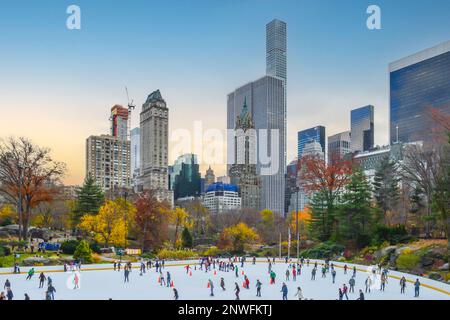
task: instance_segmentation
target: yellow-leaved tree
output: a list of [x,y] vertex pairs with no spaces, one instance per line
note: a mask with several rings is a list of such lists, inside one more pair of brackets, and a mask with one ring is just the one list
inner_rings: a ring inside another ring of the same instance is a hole
[[114,200],[107,200],[100,208],[98,214],[95,215],[87,214],[82,217],[79,226],[80,229],[93,233],[95,240],[103,244],[107,247],[111,245],[122,246],[126,247],[127,243],[127,238],[129,227],[133,220],[136,212],[136,209],[133,204],[121,198]]
[[242,222],[224,229],[221,234],[218,246],[222,249],[231,249],[235,252],[243,252],[245,248],[245,244],[252,244],[256,242],[259,238],[258,234],[251,228],[244,223]]
[[[308,227],[311,221],[311,215],[310,210],[307,206],[302,210],[297,212],[298,218],[298,225],[300,237],[302,239],[306,239],[307,237],[308,231]],[[297,224],[297,220],[296,213],[294,210],[291,214],[291,219],[290,217],[289,225],[291,230],[295,235]]]
[[171,222],[175,225],[174,240],[174,246],[177,247],[177,243],[179,236],[179,231],[180,227],[186,227],[189,223],[189,214],[182,208],[178,207],[173,210],[172,210],[170,218],[171,218]]

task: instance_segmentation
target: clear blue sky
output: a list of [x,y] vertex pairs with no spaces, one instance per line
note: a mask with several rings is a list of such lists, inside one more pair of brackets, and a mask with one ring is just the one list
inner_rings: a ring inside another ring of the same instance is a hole
[[[182,127],[191,128],[194,120],[202,120],[205,127],[226,128],[226,95],[240,85],[256,79],[265,73],[265,24],[275,17],[288,23],[288,153],[290,159],[296,154],[296,131],[320,124],[327,126],[327,136],[345,130],[349,127],[349,110],[369,103],[375,105],[375,143],[384,144],[388,142],[388,63],[405,56],[450,39],[450,1],[446,0],[307,0],[176,0],[154,1],[59,0],[33,1],[12,0],[0,2],[0,108],[5,111],[0,121],[0,136],[15,135],[29,135],[39,143],[52,147],[59,158],[68,162],[70,170],[68,181],[78,183],[84,174],[84,139],[89,135],[107,131],[109,108],[116,103],[126,103],[124,88],[125,84],[139,107],[151,91],[160,89],[171,111],[171,129]],[[366,7],[371,4],[380,5],[382,14],[382,30],[371,31],[366,28]],[[81,30],[66,30],[66,9],[71,3],[81,6]],[[134,125],[138,124],[137,111],[133,117]],[[64,143],[62,137],[73,137]]]

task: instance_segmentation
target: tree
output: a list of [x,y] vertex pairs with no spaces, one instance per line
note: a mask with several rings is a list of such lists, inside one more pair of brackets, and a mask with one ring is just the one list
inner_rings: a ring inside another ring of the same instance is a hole
[[186,227],[184,227],[181,237],[182,237],[182,244],[184,248],[192,248],[193,244],[193,239],[191,234],[188,228]]
[[421,190],[426,211],[425,224],[425,231],[427,236],[431,236],[431,223],[433,219],[431,207],[433,192],[440,175],[442,172],[440,168],[442,153],[442,146],[429,144],[425,145],[416,144],[412,145],[408,145],[405,149],[403,163],[401,167],[401,175],[405,182],[408,183],[411,189]]
[[115,246],[122,245],[126,247],[126,242],[128,230],[126,222],[133,221],[136,210],[134,206],[130,203],[121,198],[117,198],[115,201],[109,200],[100,207],[99,213],[95,215],[87,214],[82,217],[79,226],[80,229],[93,233],[95,240],[103,244],[107,247],[114,244]]
[[297,212],[293,211],[290,216],[289,225],[290,229],[296,232],[297,226],[297,218],[298,220],[298,227],[299,235],[304,238],[306,238],[308,229],[312,219],[311,213],[309,208],[307,207]]
[[349,181],[349,177],[352,171],[350,162],[341,159],[337,157],[333,157],[331,163],[327,165],[325,161],[320,156],[314,155],[303,156],[299,162],[299,171],[300,183],[305,190],[312,198],[312,222],[311,226],[320,228],[313,233],[319,234],[321,240],[327,241],[336,230],[337,220],[337,210],[336,206],[340,196],[345,186]]
[[105,200],[103,192],[99,186],[95,182],[91,175],[88,175],[86,178],[82,187],[76,190],[76,199],[72,219],[73,226],[78,225],[82,216],[86,214],[97,214],[100,208],[103,204]]
[[17,219],[17,214],[15,211],[13,206],[9,204],[6,204],[0,207],[0,226],[3,226],[13,224]]
[[244,252],[244,248],[245,244],[250,244],[255,242],[259,238],[257,233],[253,229],[249,227],[244,223],[241,222],[236,225],[226,228],[222,232],[220,237],[219,246],[221,248],[227,248],[227,249],[231,248],[234,252],[238,252],[240,253]]
[[390,224],[388,220],[387,213],[388,211],[393,210],[399,199],[399,183],[400,179],[398,173],[397,164],[388,157],[384,157],[381,162],[378,169],[376,171],[373,184],[374,188],[374,195],[378,205],[383,212],[384,222],[387,226]]
[[176,207],[172,212],[171,216],[171,220],[175,225],[174,240],[173,242],[175,247],[176,242],[178,239],[178,231],[180,227],[185,227],[188,221],[189,216],[187,212],[182,208]]
[[194,239],[204,238],[207,235],[208,225],[210,221],[210,217],[208,209],[197,199],[192,201],[184,206],[186,211],[187,211],[192,220],[193,225],[192,228],[192,234]]
[[88,242],[85,240],[81,240],[76,249],[73,255],[74,259],[82,261],[84,263],[92,263],[92,252]]
[[28,238],[28,231],[32,214],[32,209],[40,203],[51,201],[53,196],[58,191],[54,186],[58,183],[63,176],[66,170],[65,163],[54,161],[50,155],[50,149],[39,147],[26,138],[14,138],[12,137],[5,141],[0,141],[0,193],[11,203],[17,206],[18,210],[19,240]]
[[141,244],[141,248],[143,252],[152,247],[154,248],[158,248],[168,239],[168,225],[170,218],[170,210],[167,203],[158,201],[153,190],[146,190],[138,195],[135,202],[136,211],[135,222],[138,232],[138,238]]
[[371,205],[371,186],[361,169],[356,169],[351,174],[349,183],[346,185],[345,190],[341,198],[342,203],[340,205],[339,236],[347,240],[353,240],[358,247],[363,247],[369,244],[370,240],[369,237],[373,219],[373,209]]

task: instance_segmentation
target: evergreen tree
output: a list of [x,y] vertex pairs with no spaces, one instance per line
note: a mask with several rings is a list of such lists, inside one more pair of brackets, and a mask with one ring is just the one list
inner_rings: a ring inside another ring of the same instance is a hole
[[79,260],[84,263],[92,263],[92,252],[89,243],[85,240],[81,240],[75,251],[73,255],[74,259]]
[[371,186],[361,169],[358,169],[353,171],[350,177],[350,182],[346,185],[345,190],[341,198],[340,210],[340,216],[338,230],[341,237],[347,240],[354,240],[359,247],[363,247],[369,244],[370,240],[369,236],[373,219],[373,209],[371,205]]
[[382,210],[385,224],[388,224],[387,217],[387,212],[393,209],[398,201],[400,193],[399,189],[399,185],[400,177],[399,179],[397,164],[388,157],[382,159],[379,167],[376,171],[373,185],[375,198],[380,209]]
[[326,202],[326,198],[325,191],[319,191],[314,193],[313,193],[309,203],[311,210],[311,223],[309,224],[310,232],[313,237],[318,239],[322,241],[326,241],[330,239],[332,232],[332,220],[329,214],[328,207]]
[[192,248],[193,246],[193,239],[191,234],[188,228],[185,227],[182,232],[182,244],[184,248]]
[[83,186],[76,191],[76,200],[72,220],[74,227],[79,223],[82,216],[86,214],[97,214],[100,208],[103,204],[105,200],[104,195],[100,187],[96,185],[94,179],[89,175],[85,180]]

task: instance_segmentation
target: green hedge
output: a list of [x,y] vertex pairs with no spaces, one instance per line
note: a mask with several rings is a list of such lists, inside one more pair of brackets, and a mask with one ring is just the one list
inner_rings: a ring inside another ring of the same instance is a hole
[[76,240],[70,240],[63,242],[61,245],[61,250],[64,254],[68,254],[73,255],[76,249],[80,242]]

